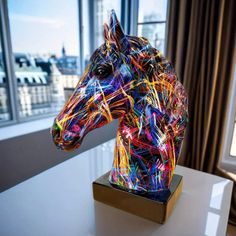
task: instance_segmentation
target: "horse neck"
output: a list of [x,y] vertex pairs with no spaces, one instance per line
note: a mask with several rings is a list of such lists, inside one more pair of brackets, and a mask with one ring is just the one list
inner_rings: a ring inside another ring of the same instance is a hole
[[[146,185],[149,180],[141,180],[143,176],[149,176],[151,172],[153,177],[159,175],[159,169],[164,176],[168,172],[168,176],[172,175],[175,164],[175,156],[174,147],[166,149],[166,146],[172,147],[171,140],[166,136],[164,120],[164,108],[165,103],[164,99],[159,99],[155,86],[156,86],[154,82],[153,85],[148,88],[148,92],[142,96],[138,96],[137,100],[134,99],[135,102],[133,108],[119,120],[119,125],[116,142],[115,154],[112,171],[111,170],[110,181],[115,183],[118,179],[123,187],[132,182],[130,178],[137,179],[143,183],[147,181]],[[160,177],[164,179],[163,186],[169,186],[171,178],[166,178]],[[159,182],[152,187],[156,189],[160,187]],[[137,92],[142,90],[137,89]]]
[[[142,112],[135,112],[135,108],[122,118],[119,122],[119,126],[117,134],[115,152],[115,156],[113,164],[113,168],[112,173],[117,176],[120,175],[129,176],[130,171],[137,176],[142,175],[142,173],[148,174],[150,170],[162,168],[162,160],[158,159],[166,154],[160,155],[160,149],[159,151],[160,144],[155,143],[154,138],[157,134],[161,136],[160,130],[150,130],[154,128],[150,126],[150,123],[154,122],[155,116],[150,117],[150,111],[152,108],[150,104],[146,104],[143,108]],[[157,137],[156,140],[160,140]],[[154,172],[157,174],[158,171]],[[117,172],[118,169],[120,173]]]
[[118,148],[123,147],[128,155],[129,156],[134,155],[132,148],[142,148],[144,155],[151,155],[150,150],[156,147],[156,143],[152,141],[151,133],[155,133],[157,128],[158,127],[152,127],[151,124],[157,122],[153,119],[156,119],[155,115],[151,114],[151,110],[155,108],[151,105],[150,105],[148,101],[149,97],[143,97],[141,103],[135,104],[132,110],[119,120],[119,126],[117,136],[117,144]]

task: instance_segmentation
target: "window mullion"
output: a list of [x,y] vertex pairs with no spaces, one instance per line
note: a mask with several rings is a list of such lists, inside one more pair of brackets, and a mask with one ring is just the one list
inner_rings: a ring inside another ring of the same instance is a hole
[[88,9],[89,7],[89,28],[90,40],[89,45],[90,43],[90,55],[92,54],[95,49],[95,41],[93,35],[94,37],[95,28],[94,30],[95,26],[94,28],[95,22],[95,18],[94,5],[94,3],[95,5],[94,0],[89,0]]
[[166,21],[149,21],[147,22],[139,22],[136,24],[140,25],[153,24],[163,24],[164,23],[165,25]]
[[83,23],[83,9],[82,11],[83,7],[83,0],[78,0],[78,25],[79,41],[79,54],[80,70],[80,74],[82,74],[84,70],[84,51],[83,49],[84,45],[83,40],[84,36]]
[[12,51],[11,38],[10,33],[9,20],[8,13],[7,0],[4,0],[0,1],[0,23],[2,42],[3,59],[5,64],[5,69],[7,80],[8,93],[9,97],[10,108],[12,119],[14,122],[19,121],[19,116],[18,101],[17,96],[18,96],[16,79],[15,75],[14,64],[14,57]]
[[138,21],[138,15],[139,1],[133,0],[131,0],[130,9],[129,8],[130,12],[129,10],[130,16],[130,32],[127,32],[131,35],[137,35],[137,31],[138,27],[137,29]]
[[169,34],[168,36],[169,29],[169,25],[170,11],[170,1],[172,0],[168,0],[167,3],[167,7],[166,18],[166,22],[165,37],[165,45],[164,47],[165,55],[167,55],[168,48],[167,47],[168,38]]
[[130,2],[132,1],[128,0],[121,0],[121,24],[124,30],[125,34],[129,34],[130,28],[130,20],[129,18],[130,14],[129,16]]

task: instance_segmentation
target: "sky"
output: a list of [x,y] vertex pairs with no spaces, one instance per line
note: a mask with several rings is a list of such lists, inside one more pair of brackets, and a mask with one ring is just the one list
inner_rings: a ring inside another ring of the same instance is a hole
[[167,0],[139,0],[139,11],[138,22],[143,22],[143,17],[146,15],[154,14],[156,17],[155,21],[156,20],[166,20],[167,4]]
[[[61,55],[61,51],[63,44],[65,47],[68,55],[78,55],[79,42],[78,35],[79,37],[78,24],[78,11],[77,0],[8,0],[8,4],[13,51],[34,54],[42,54],[46,55],[51,54]],[[166,6],[167,0],[140,0],[139,5],[139,22],[142,22],[143,16],[152,13],[157,15],[157,20],[164,20],[166,13]],[[88,29],[88,13],[84,18],[84,46],[85,56],[89,55],[88,44],[90,35]],[[120,0],[104,0],[104,6],[107,11],[109,7],[113,8],[119,6]],[[86,3],[84,6],[83,11],[84,15],[88,12]],[[118,15],[120,15],[120,9],[115,9]]]
[[55,54],[60,55],[63,43],[65,47],[68,55],[78,55],[78,9],[76,0],[8,0],[9,17],[13,50],[15,52],[20,52],[36,54]]

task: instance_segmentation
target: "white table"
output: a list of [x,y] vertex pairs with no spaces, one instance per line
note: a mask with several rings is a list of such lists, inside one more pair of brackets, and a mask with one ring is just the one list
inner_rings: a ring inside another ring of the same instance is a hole
[[232,182],[226,179],[178,166],[175,172],[184,176],[184,181],[183,192],[171,216],[165,225],[161,225],[138,217],[95,201],[92,199],[92,181],[110,169],[112,164],[114,139],[95,148],[83,153],[24,182],[0,194],[0,236],[87,236],[91,235],[108,236],[122,235],[123,236],[147,236],[151,235],[170,236],[186,236],[217,235],[222,236],[226,234],[227,223],[232,189]]

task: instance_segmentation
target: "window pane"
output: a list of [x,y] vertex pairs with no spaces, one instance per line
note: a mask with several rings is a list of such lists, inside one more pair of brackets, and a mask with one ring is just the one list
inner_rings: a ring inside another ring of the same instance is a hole
[[8,0],[9,15],[13,49],[15,60],[15,70],[18,87],[18,98],[20,117],[23,118],[57,112],[61,108],[65,101],[72,92],[79,78],[78,41],[78,11],[77,0],[23,0]]
[[236,158],[236,124],[235,122],[234,127],[233,137],[232,141],[230,153],[231,156],[235,156]]
[[8,104],[9,104],[8,98],[9,98],[8,94],[7,85],[6,75],[4,70],[2,49],[1,44],[1,40],[0,42],[0,123],[4,121],[6,121],[10,119],[10,115],[9,108]]
[[156,48],[162,52],[163,53],[164,53],[165,41],[165,28],[166,24],[165,23],[161,23],[159,24],[144,24],[138,25],[138,36],[142,36],[148,39],[152,46]]
[[108,23],[110,13],[112,9],[114,9],[119,20],[121,19],[121,0],[97,0],[94,2],[95,18],[95,34],[94,38],[95,42],[95,48],[96,48],[101,45],[104,41],[103,34],[103,26],[104,22],[107,22]]
[[89,28],[89,24],[91,19],[88,19],[91,17],[89,13],[89,1],[85,0],[82,0],[82,6],[83,28],[83,44],[84,62],[83,60],[84,69],[87,65],[91,55],[90,54],[90,39],[91,37]]
[[150,1],[144,0],[139,0],[139,14],[138,21],[139,23],[143,22],[158,21],[164,21],[166,20],[167,6],[167,1],[169,0],[148,0]]

